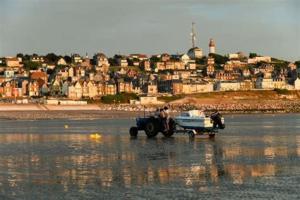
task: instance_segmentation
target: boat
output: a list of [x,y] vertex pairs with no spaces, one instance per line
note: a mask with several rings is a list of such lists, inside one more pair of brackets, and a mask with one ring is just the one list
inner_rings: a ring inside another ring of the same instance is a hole
[[219,112],[216,112],[209,116],[204,113],[203,111],[199,110],[192,110],[184,112],[174,118],[176,124],[184,129],[188,129],[197,131],[206,132],[216,131],[218,129],[223,129],[225,128],[224,119]]

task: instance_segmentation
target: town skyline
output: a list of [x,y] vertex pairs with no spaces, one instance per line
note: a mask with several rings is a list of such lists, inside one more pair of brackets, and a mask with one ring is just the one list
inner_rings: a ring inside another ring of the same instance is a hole
[[31,0],[25,1],[0,1],[0,26],[2,32],[0,38],[0,56],[13,56],[19,53],[30,54],[35,53],[43,55],[51,52],[61,55],[69,55],[75,52],[85,56],[86,51],[91,57],[94,53],[103,52],[110,57],[116,54],[122,54],[143,53],[149,55],[167,52],[171,54],[184,53],[192,46],[190,38],[191,23],[195,21],[197,37],[196,45],[204,50],[204,54],[208,55],[208,43],[210,38],[215,39],[217,46],[217,53],[223,55],[240,51],[246,54],[253,52],[290,61],[299,61],[300,45],[298,20],[300,17],[296,9],[300,2],[292,0],[239,1],[235,0],[223,1],[206,1],[198,2],[193,0],[185,2],[177,0],[172,2],[168,0],[163,2],[145,0],[141,3],[135,0],[121,2],[117,0],[110,2],[89,0],[86,4],[77,0],[72,2],[64,0],[59,4],[55,1],[37,1]]

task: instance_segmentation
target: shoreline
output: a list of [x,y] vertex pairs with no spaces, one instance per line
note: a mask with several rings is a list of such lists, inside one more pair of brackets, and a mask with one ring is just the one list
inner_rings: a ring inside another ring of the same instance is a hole
[[[89,120],[94,119],[117,119],[133,118],[144,115],[143,107],[135,108],[137,107],[123,106],[105,106],[93,104],[81,106],[68,106],[38,105],[34,104],[26,105],[8,105],[0,104],[0,120],[39,120],[62,119],[69,119],[80,120],[85,119]],[[284,109],[279,108],[273,109],[265,109],[225,110],[219,109],[220,112],[225,115],[234,114],[287,114],[291,113],[298,114],[299,112],[290,112]],[[149,107],[145,110],[146,115],[154,111],[157,108],[153,106]],[[184,109],[173,108],[171,111],[172,115],[176,115]],[[207,109],[207,112],[211,112],[212,110]]]

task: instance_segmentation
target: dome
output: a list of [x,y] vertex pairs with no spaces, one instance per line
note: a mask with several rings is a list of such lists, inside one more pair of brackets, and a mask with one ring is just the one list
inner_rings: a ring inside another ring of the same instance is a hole
[[196,47],[189,49],[187,55],[192,59],[197,59],[202,58],[203,54],[202,49],[198,48],[199,47]]

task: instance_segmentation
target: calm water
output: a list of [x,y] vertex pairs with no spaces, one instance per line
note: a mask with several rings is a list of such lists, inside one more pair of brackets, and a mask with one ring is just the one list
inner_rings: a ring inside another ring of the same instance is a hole
[[[146,139],[144,132],[136,139],[130,139],[128,132],[129,126],[134,124],[134,120],[60,120],[20,121],[0,120],[0,199],[202,199],[206,198],[217,199],[300,199],[300,115],[235,115],[225,117],[227,127],[213,140],[198,138],[191,140],[187,135],[179,134],[169,139],[160,136],[155,139]],[[89,133],[102,132],[102,137],[97,140],[89,138]]]

